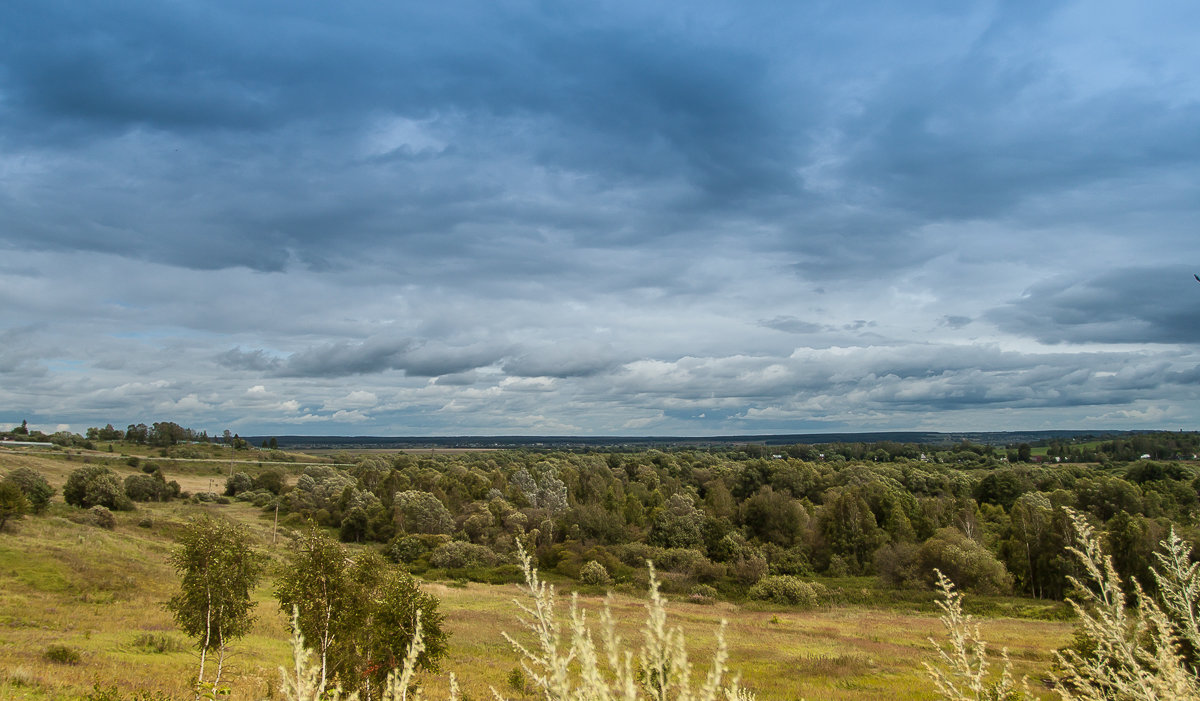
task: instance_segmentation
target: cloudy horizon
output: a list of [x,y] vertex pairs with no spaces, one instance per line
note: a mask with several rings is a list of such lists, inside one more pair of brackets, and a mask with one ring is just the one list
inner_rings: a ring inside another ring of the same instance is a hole
[[913,430],[1200,429],[1200,201],[1199,6],[1167,3],[766,4],[700,3],[643,4],[207,2],[89,4],[19,0],[0,10],[0,422],[55,429],[168,420],[213,433],[228,428],[244,435],[709,435]]

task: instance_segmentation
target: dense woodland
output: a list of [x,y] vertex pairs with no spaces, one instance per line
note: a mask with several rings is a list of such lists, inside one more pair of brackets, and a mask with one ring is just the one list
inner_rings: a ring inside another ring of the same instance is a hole
[[[1060,599],[1066,592],[1067,563],[1062,554],[1071,533],[1062,506],[1079,509],[1101,526],[1119,572],[1146,585],[1154,548],[1172,526],[1194,542],[1198,482],[1193,465],[1177,460],[1108,460],[1101,464],[1005,462],[986,446],[963,445],[924,453],[907,446],[848,445],[819,448],[800,446],[765,455],[758,451],[649,451],[631,454],[498,452],[447,456],[374,456],[360,459],[352,469],[310,466],[286,492],[271,473],[232,476],[226,494],[283,512],[292,523],[309,519],[338,530],[344,541],[378,541],[391,557],[416,569],[464,570],[475,576],[506,560],[518,538],[528,538],[543,570],[578,578],[592,560],[618,581],[633,578],[648,558],[665,571],[669,588],[712,587],[737,597],[768,575],[875,575],[899,587],[931,586],[934,566],[968,589]],[[1195,435],[1168,435],[1128,441],[1138,454],[1195,449]]]
[[[643,586],[645,560],[655,561],[667,591],[734,598],[749,596],[796,603],[828,594],[799,585],[795,578],[874,575],[895,588],[929,588],[936,567],[968,590],[1058,599],[1067,594],[1069,523],[1063,506],[1081,511],[1098,526],[1122,578],[1150,587],[1154,548],[1173,526],[1189,542],[1200,540],[1196,519],[1199,482],[1192,458],[1200,448],[1200,434],[1156,433],[1076,444],[998,447],[967,443],[945,446],[885,443],[598,452],[489,451],[449,455],[381,454],[338,458],[354,466],[267,467],[228,475],[223,494],[182,495],[197,499],[231,498],[251,502],[292,528],[311,522],[334,530],[344,542],[376,543],[385,556],[413,571],[494,582],[520,578],[513,557],[518,540],[531,549],[541,569],[594,584]],[[130,475],[122,483],[95,464],[78,470],[63,492],[69,504],[131,509],[133,501],[172,499],[181,494],[152,461],[143,462],[143,475]],[[87,440],[126,439],[162,446],[163,455],[195,456],[198,434],[168,422],[91,431]],[[252,450],[267,457],[284,458],[284,453]]]

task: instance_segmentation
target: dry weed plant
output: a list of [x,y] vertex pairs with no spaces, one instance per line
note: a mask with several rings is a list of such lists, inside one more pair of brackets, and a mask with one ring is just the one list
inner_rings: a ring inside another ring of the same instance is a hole
[[1195,615],[1199,592],[1196,565],[1190,563],[1191,549],[1172,532],[1161,544],[1166,553],[1159,553],[1159,562],[1163,569],[1152,568],[1152,573],[1164,597],[1162,606],[1134,580],[1132,608],[1128,608],[1121,581],[1109,557],[1104,554],[1093,530],[1081,516],[1071,511],[1071,518],[1078,535],[1079,547],[1069,548],[1082,565],[1092,588],[1072,577],[1070,582],[1081,591],[1080,601],[1069,600],[1079,618],[1080,631],[1097,646],[1093,654],[1082,655],[1070,649],[1060,653],[1057,658],[1064,674],[1055,677],[1056,689],[1064,699],[1200,699],[1200,679],[1181,653],[1180,643],[1200,638]]
[[[646,624],[643,628],[643,644],[636,656],[615,632],[616,624],[607,601],[600,615],[600,647],[596,645],[585,611],[580,609],[576,595],[572,595],[566,624],[558,616],[555,589],[540,579],[530,557],[521,547],[517,549],[527,583],[522,588],[530,603],[514,602],[524,614],[522,622],[537,640],[532,649],[505,632],[505,637],[520,655],[522,668],[547,701],[669,701],[751,701],[755,696],[739,687],[736,675],[726,684],[728,653],[724,638],[724,622],[717,636],[717,648],[708,672],[697,689],[692,686],[693,669],[688,659],[685,636],[680,628],[668,628],[665,604],[651,562]],[[505,698],[493,687],[492,692],[498,701]]]
[[991,673],[986,641],[982,638],[978,623],[970,616],[963,613],[962,606],[963,596],[940,570],[935,570],[938,586],[945,599],[937,603],[943,614],[941,618],[949,642],[947,650],[930,639],[937,648],[943,667],[924,663],[942,697],[954,701],[1003,701],[1022,698],[1013,681],[1007,650],[1001,650],[1002,665],[999,680],[990,681]]
[[[1110,557],[1104,553],[1096,533],[1081,515],[1068,510],[1076,535],[1077,546],[1068,548],[1084,569],[1084,579],[1069,578],[1078,593],[1078,600],[1068,599],[1078,617],[1078,631],[1096,646],[1088,655],[1071,649],[1055,652],[1061,673],[1052,676],[1055,692],[1066,701],[1172,701],[1180,699],[1200,699],[1200,674],[1181,652],[1183,644],[1200,651],[1200,629],[1197,625],[1200,602],[1200,565],[1191,562],[1191,548],[1172,531],[1157,556],[1161,568],[1151,568],[1160,593],[1161,604],[1133,580],[1133,602],[1128,601]],[[948,650],[936,644],[943,666],[925,665],[943,698],[959,701],[1033,698],[1028,689],[1017,691],[1005,653],[999,681],[991,681],[986,646],[970,616],[962,614],[962,596],[939,571],[939,584],[945,597],[942,620],[947,629]]]

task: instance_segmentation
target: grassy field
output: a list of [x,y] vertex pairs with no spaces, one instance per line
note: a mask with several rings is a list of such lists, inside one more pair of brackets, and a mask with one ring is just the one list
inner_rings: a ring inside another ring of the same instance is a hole
[[[189,641],[177,632],[163,605],[178,583],[167,559],[176,533],[189,517],[206,510],[250,525],[258,547],[278,562],[284,545],[271,546],[271,522],[248,504],[213,505],[163,504],[140,505],[137,512],[118,513],[116,530],[109,531],[70,520],[80,513],[57,500],[48,514],[12,523],[0,540],[0,699],[83,699],[96,684],[127,690],[143,689],[184,698],[197,661]],[[806,611],[671,602],[670,617],[687,632],[696,673],[704,673],[721,620],[728,620],[729,664],[762,699],[934,699],[921,663],[933,659],[928,638],[941,636],[940,622],[934,615],[887,608],[852,606]],[[451,640],[445,670],[456,674],[465,693],[473,699],[490,698],[489,684],[518,699],[505,680],[519,660],[500,633],[523,634],[512,599],[519,594],[515,587],[430,581],[423,586],[441,599]],[[235,646],[231,675],[233,699],[276,699],[280,665],[288,661],[287,621],[273,602],[269,580],[256,592],[258,620],[250,634]],[[1050,664],[1051,650],[1070,639],[1070,623],[1000,618],[984,621],[984,633],[997,648],[1007,645],[1018,675],[1029,674],[1035,686]],[[80,462],[56,456],[0,455],[0,470],[25,465],[37,469],[59,486]],[[625,640],[639,644],[643,600],[622,594],[613,601]],[[199,462],[181,474],[164,465],[168,478],[195,485],[208,484],[213,466]],[[44,653],[55,644],[78,652],[77,664],[50,661]],[[447,685],[444,675],[428,675],[424,682],[435,698]],[[599,610],[601,598],[589,595],[580,598],[584,608]]]
[[[1094,450],[1098,448],[1104,443],[1111,441],[1101,440],[1077,443],[1071,443],[1069,447],[1087,450]],[[1031,455],[1038,456],[1046,456],[1049,450],[1049,446],[1039,446],[1031,448]]]

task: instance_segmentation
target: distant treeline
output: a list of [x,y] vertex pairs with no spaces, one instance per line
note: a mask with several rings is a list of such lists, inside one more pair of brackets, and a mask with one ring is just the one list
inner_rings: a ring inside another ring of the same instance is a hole
[[[1044,445],[1051,441],[1078,443],[1100,439],[1137,435],[1134,431],[1050,430],[1046,431],[974,432],[886,432],[672,437],[653,436],[633,437],[599,436],[461,436],[427,437],[335,436],[275,436],[280,447],[287,449],[422,448],[517,448],[555,450],[587,450],[594,449],[638,451],[653,448],[665,449],[678,448],[735,447],[745,445],[769,446],[886,443],[925,446],[953,445],[964,442],[995,446],[1014,446],[1019,444]],[[247,440],[255,445],[272,436],[247,436]]]

